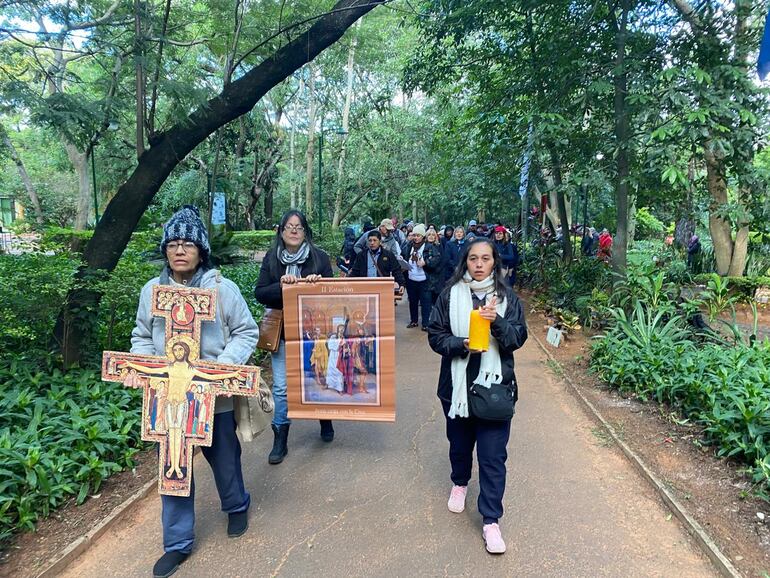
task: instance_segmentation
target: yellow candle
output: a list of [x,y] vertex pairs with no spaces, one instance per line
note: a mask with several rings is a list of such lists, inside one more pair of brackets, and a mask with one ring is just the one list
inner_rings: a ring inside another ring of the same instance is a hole
[[470,317],[469,344],[469,349],[473,351],[486,351],[489,349],[490,329],[491,322],[481,317],[479,310],[472,310]]

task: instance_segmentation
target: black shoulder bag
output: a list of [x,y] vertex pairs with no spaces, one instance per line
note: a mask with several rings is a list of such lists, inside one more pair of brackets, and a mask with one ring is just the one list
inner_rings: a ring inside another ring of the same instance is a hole
[[514,384],[492,384],[489,388],[474,383],[469,386],[468,393],[469,410],[471,415],[477,418],[492,421],[506,421],[511,419],[515,413]]

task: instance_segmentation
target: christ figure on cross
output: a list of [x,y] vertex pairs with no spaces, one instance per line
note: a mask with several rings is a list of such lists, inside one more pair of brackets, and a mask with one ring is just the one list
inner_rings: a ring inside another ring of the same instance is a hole
[[259,396],[259,368],[200,359],[202,322],[216,322],[217,294],[208,289],[171,287],[156,285],[152,287],[151,309],[152,315],[164,319],[165,356],[104,351],[101,376],[104,380],[122,382],[127,386],[144,388],[142,416],[142,440],[160,442],[159,463],[159,490],[164,495],[190,496],[192,476],[192,451],[194,445],[212,446],[216,396]]
[[[174,359],[165,367],[155,367],[132,361],[125,361],[124,366],[153,376],[167,376],[164,414],[169,445],[170,465],[166,472],[166,477],[171,478],[175,472],[179,479],[184,478],[181,468],[181,452],[186,432],[188,417],[189,402],[186,394],[196,388],[195,380],[216,381],[231,379],[245,381],[244,375],[240,371],[222,372],[205,372],[191,365],[190,360],[191,347],[182,339],[172,344],[171,351]],[[126,385],[133,385],[132,381],[138,379],[138,374],[130,374],[126,381]],[[223,382],[228,387],[233,382]]]

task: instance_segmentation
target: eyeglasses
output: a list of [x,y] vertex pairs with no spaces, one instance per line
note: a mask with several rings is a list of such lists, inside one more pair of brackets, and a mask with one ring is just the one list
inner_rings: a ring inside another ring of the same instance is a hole
[[183,252],[186,253],[196,247],[195,243],[190,241],[185,241],[183,242],[171,242],[166,245],[166,250],[170,252],[176,252],[178,248],[182,248]]
[[292,225],[288,225],[284,226],[284,231],[289,232],[302,232],[305,230],[303,226],[299,225],[294,226]]

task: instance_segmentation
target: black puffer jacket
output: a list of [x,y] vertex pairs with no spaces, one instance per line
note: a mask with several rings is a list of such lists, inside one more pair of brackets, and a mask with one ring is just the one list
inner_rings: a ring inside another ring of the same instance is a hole
[[424,268],[428,282],[428,289],[431,293],[436,294],[440,293],[444,286],[445,281],[444,272],[444,260],[441,246],[427,242],[423,255],[426,263]]
[[[440,295],[432,311],[428,328],[428,338],[431,348],[442,356],[437,395],[442,400],[451,402],[452,392],[451,361],[455,357],[464,357],[470,354],[463,345],[464,338],[453,335],[450,327],[449,305],[450,289],[448,286]],[[518,399],[518,394],[515,377],[513,352],[523,346],[528,336],[522,305],[515,293],[510,288],[506,288],[507,305],[504,317],[499,316],[491,325],[491,334],[497,341],[501,358],[502,374],[502,383],[514,386],[514,399]],[[467,385],[471,384],[478,374],[481,355],[474,354],[469,361],[466,372]]]

